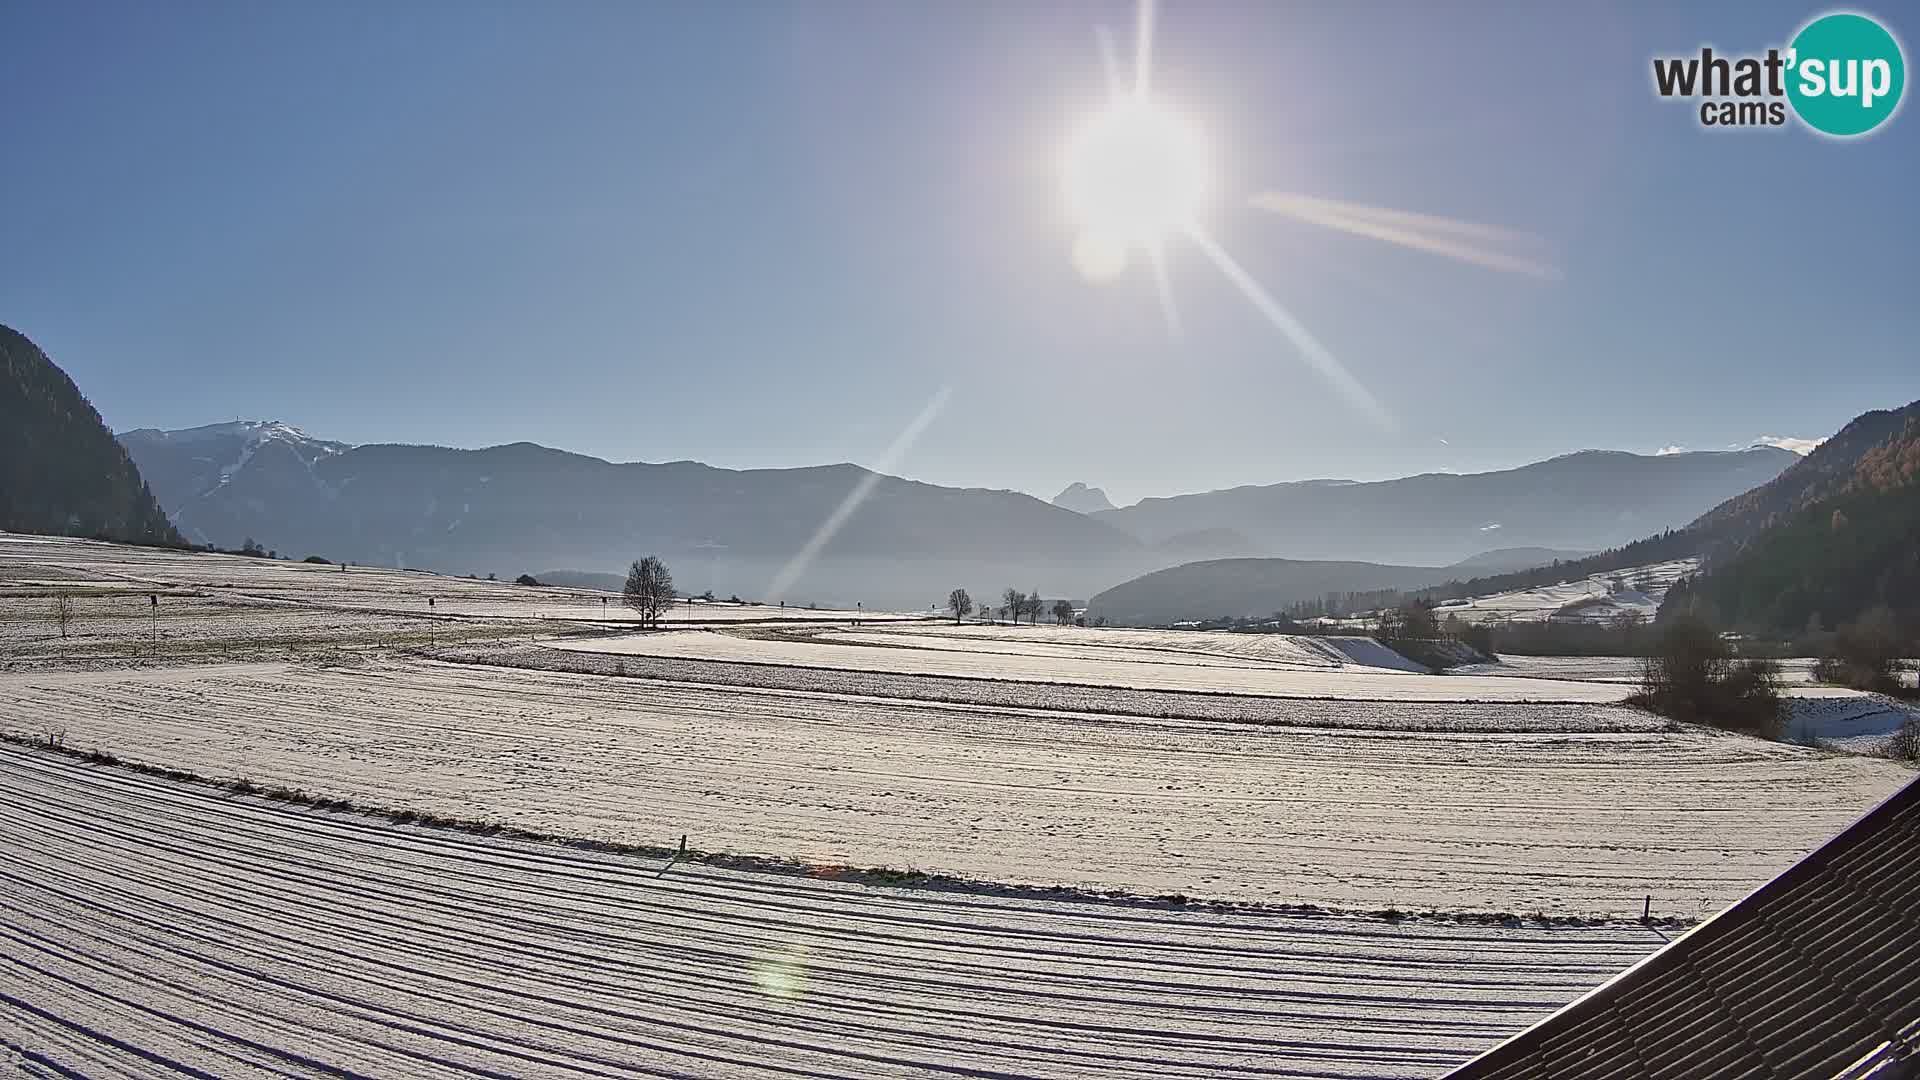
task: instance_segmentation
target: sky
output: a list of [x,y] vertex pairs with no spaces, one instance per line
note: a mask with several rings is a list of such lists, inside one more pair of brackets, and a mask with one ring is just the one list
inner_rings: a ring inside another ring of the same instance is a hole
[[[1201,225],[1380,405],[1380,416],[1354,407],[1197,247],[1173,236],[1165,257],[1180,328],[1170,329],[1145,266],[1096,282],[1077,271],[1059,164],[1068,138],[1109,93],[1096,32],[1104,25],[1131,59],[1131,3],[703,4],[415,2],[122,4],[13,0],[0,6],[0,320],[30,336],[73,376],[115,430],[277,418],[329,439],[477,447],[526,440],[612,459],[781,467],[851,460],[936,483],[1052,494],[1073,480],[1104,487],[1117,501],[1253,483],[1502,468],[1591,446],[1651,452],[1827,435],[1859,412],[1920,399],[1919,200],[1920,118],[1909,105],[1871,137],[1841,143],[1798,128],[1715,131],[1652,91],[1651,57],[1781,46],[1820,7],[1767,3],[1595,5],[1164,2],[1157,11],[1151,93],[1201,129],[1213,165]],[[1503,272],[1293,220],[1248,202],[1269,191],[1487,223],[1530,234],[1554,278]],[[1889,4],[1895,34],[1920,35],[1920,17]]]

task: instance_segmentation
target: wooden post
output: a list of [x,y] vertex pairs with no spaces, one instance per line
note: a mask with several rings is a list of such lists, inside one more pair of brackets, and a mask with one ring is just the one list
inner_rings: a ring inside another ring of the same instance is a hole
[[1649,893],[1646,897],[1643,907],[1643,923],[1650,922],[1650,908],[1651,898]]

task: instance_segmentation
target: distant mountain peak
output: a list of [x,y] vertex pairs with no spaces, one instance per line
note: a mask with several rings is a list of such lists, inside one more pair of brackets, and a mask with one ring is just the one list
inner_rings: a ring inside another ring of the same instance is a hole
[[[328,492],[314,477],[314,464],[353,449],[352,444],[315,438],[299,428],[278,420],[237,420],[181,429],[140,428],[121,433],[116,438],[140,467],[168,515],[177,525],[186,506],[236,482],[253,489],[260,474],[292,474],[308,494]],[[189,537],[199,543],[215,539],[188,529]]]
[[1089,486],[1081,482],[1075,482],[1070,484],[1051,500],[1053,505],[1079,513],[1086,514],[1115,509],[1114,505],[1107,496],[1103,489]]
[[296,426],[277,420],[237,420],[181,429],[140,428],[120,433],[116,437],[123,443],[129,442],[181,446],[227,442],[247,447],[256,447],[262,443],[273,441],[283,442],[310,449],[314,453],[336,453],[352,447],[349,443],[318,439]]

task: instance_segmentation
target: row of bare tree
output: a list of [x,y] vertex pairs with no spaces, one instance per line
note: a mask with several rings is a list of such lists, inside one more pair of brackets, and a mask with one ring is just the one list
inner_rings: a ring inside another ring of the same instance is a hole
[[[1050,612],[1057,624],[1070,626],[1075,620],[1075,610],[1070,601],[1063,599],[1055,600],[1049,609],[1037,590],[1027,594],[1010,587],[1003,591],[999,617],[1017,622],[1023,616],[1036,623],[1040,614]],[[974,600],[965,588],[956,588],[950,592],[947,605],[957,624],[976,610]],[[983,606],[979,609],[984,617],[992,617],[992,608]]]

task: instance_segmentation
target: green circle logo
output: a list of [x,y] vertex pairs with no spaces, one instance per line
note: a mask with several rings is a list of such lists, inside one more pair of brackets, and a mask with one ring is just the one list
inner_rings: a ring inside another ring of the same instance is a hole
[[1792,42],[1788,54],[1788,97],[1797,115],[1810,127],[1831,137],[1853,137],[1872,131],[1895,113],[1904,89],[1904,57],[1898,42],[1884,27],[1869,17],[1851,13],[1834,13],[1817,18],[1801,29]]

